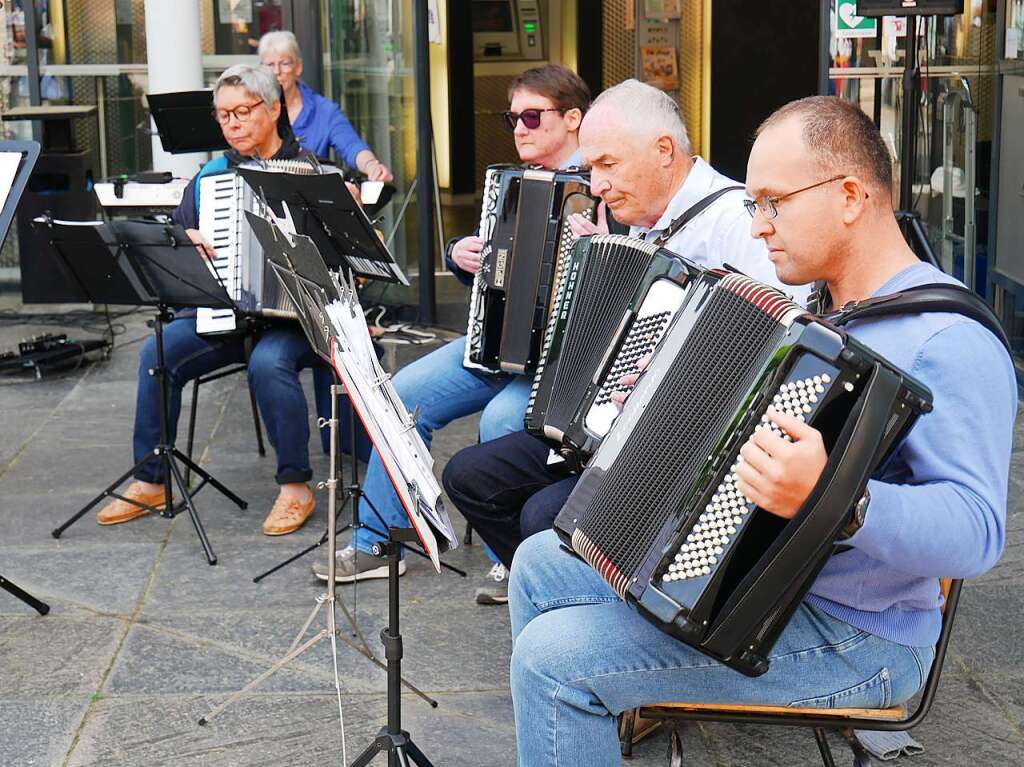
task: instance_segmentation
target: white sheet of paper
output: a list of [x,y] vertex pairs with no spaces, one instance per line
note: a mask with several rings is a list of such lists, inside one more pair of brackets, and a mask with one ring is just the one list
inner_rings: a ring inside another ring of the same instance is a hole
[[364,315],[353,289],[341,285],[342,300],[329,303],[325,308],[335,337],[334,366],[382,461],[398,496],[436,569],[440,571],[439,550],[435,533],[439,533],[451,549],[458,548],[459,539],[441,502],[441,489],[433,473],[433,460],[387,374],[381,366],[374,351]]
[[0,210],[6,203],[7,199],[12,187],[23,156],[21,152],[0,152]]

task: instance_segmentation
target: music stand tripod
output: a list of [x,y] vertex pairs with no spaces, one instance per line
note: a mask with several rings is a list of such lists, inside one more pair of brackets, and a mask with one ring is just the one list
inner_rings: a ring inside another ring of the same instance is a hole
[[[170,519],[186,509],[209,563],[214,566],[217,561],[192,498],[208,483],[243,510],[248,504],[178,449],[169,437],[168,392],[163,340],[164,326],[174,318],[170,307],[232,306],[227,294],[180,226],[138,221],[115,221],[95,227],[75,227],[77,237],[68,237],[51,223],[50,243],[66,265],[90,291],[89,299],[97,303],[124,303],[118,298],[112,299],[103,295],[104,278],[117,272],[136,293],[132,303],[155,307],[153,323],[157,364],[149,373],[157,380],[159,389],[160,439],[153,451],[120,476],[52,533],[56,539],[104,498],[113,497]],[[118,494],[115,490],[144,465],[153,460],[159,461],[165,489],[163,508],[146,505]],[[179,463],[201,478],[194,490],[188,488]],[[176,486],[182,504],[174,507],[173,490]],[[81,247],[89,238],[88,247]]]
[[[342,737],[343,761],[347,762],[343,712],[337,662],[337,641],[339,637],[350,647],[384,670],[389,668],[373,655],[354,618],[337,593],[336,568],[336,543],[340,452],[338,448],[340,428],[338,413],[338,398],[343,391],[341,384],[331,386],[331,417],[329,421],[319,420],[320,428],[330,427],[330,471],[328,479],[317,487],[328,491],[328,518],[326,533],[329,551],[327,589],[317,597],[314,607],[284,656],[197,721],[202,727],[236,701],[242,698],[272,675],[326,638],[330,640],[336,693]],[[309,249],[288,253],[284,242],[278,243],[278,231],[256,215],[248,214],[247,218],[261,243],[274,273],[295,307],[297,317],[315,352],[329,362],[333,343],[323,309],[326,301],[337,298],[337,290],[312,242],[296,237],[301,249],[307,245]],[[353,642],[338,629],[335,606],[340,607],[360,643]],[[302,641],[322,609],[326,612],[326,626],[307,640]],[[400,678],[398,684],[403,684],[433,707],[437,708],[437,702],[410,683]],[[353,472],[357,471],[356,459],[353,455]],[[350,421],[350,427],[354,429],[354,421]]]
[[12,582],[0,574],[0,588],[6,591],[27,604],[37,611],[41,615],[46,615],[50,609],[48,605],[22,589]]

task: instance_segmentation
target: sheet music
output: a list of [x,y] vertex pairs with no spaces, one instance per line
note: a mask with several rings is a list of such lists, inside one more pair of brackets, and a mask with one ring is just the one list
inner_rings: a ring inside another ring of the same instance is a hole
[[4,207],[13,185],[23,156],[22,152],[0,152],[0,210]]
[[[458,547],[459,540],[441,500],[441,489],[433,473],[433,460],[388,375],[381,366],[374,351],[363,312],[353,286],[340,286],[341,300],[328,303],[325,308],[333,330],[334,367],[344,384],[352,403],[368,432],[408,515],[436,569],[440,571],[439,552]],[[439,549],[435,532],[444,538]]]

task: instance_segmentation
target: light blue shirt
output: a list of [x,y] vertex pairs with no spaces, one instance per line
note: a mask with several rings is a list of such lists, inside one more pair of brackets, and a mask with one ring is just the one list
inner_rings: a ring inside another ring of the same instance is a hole
[[[833,616],[870,633],[910,646],[932,646],[937,640],[941,622],[938,577],[966,578],[980,575],[996,564],[1004,546],[1009,467],[1018,388],[1011,359],[998,339],[974,320],[953,313],[924,313],[852,321],[845,329],[853,336],[928,386],[933,395],[934,411],[921,416],[888,465],[867,483],[871,496],[863,528],[845,542],[853,548],[832,556],[810,589],[807,601]],[[875,295],[891,294],[915,285],[937,282],[960,284],[928,264],[918,263],[896,274]]]

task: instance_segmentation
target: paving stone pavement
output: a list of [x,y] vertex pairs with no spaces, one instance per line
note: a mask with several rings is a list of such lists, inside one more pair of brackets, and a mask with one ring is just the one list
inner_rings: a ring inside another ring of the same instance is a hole
[[[322,587],[308,572],[315,553],[254,585],[251,577],[317,540],[327,518],[324,499],[303,531],[268,540],[258,528],[275,495],[273,458],[257,456],[243,377],[234,376],[206,385],[200,395],[196,453],[207,468],[250,503],[244,512],[208,488],[198,496],[198,506],[220,563],[209,568],[188,519],[143,519],[113,528],[99,528],[89,514],[56,541],[48,533],[129,466],[138,342],[147,335],[142,315],[134,315],[110,360],[56,379],[0,387],[0,573],[49,603],[53,611],[43,618],[0,590],[0,766],[226,766],[343,764],[329,645],[322,643],[203,728],[196,719],[280,658],[309,614]],[[401,583],[406,677],[439,701],[433,710],[410,692],[403,695],[404,724],[435,764],[471,767],[514,765],[514,731],[508,682],[509,626],[507,609],[476,607],[471,595],[490,563],[476,544],[446,555],[446,560],[471,576],[433,575],[426,563],[413,559]],[[1006,554],[997,569],[966,586],[936,707],[914,735],[927,748],[923,755],[902,761],[914,766],[1024,764],[1024,649],[1017,626],[1024,609],[1024,456],[1014,457]],[[801,729],[689,724],[683,732],[687,766],[819,764],[813,738]],[[349,761],[385,720],[385,674],[343,642],[338,649]],[[374,583],[339,591],[373,650],[386,616],[386,584]],[[476,418],[466,418],[438,432],[434,451],[438,472],[452,452],[476,440]],[[638,747],[630,765],[665,765],[666,736],[657,733]],[[0,324],[0,351],[36,328]],[[398,365],[426,349],[401,346],[388,356]],[[326,457],[314,450],[315,475],[326,476]],[[836,748],[839,764],[850,764],[848,753]],[[18,303],[0,295],[0,308]]]

